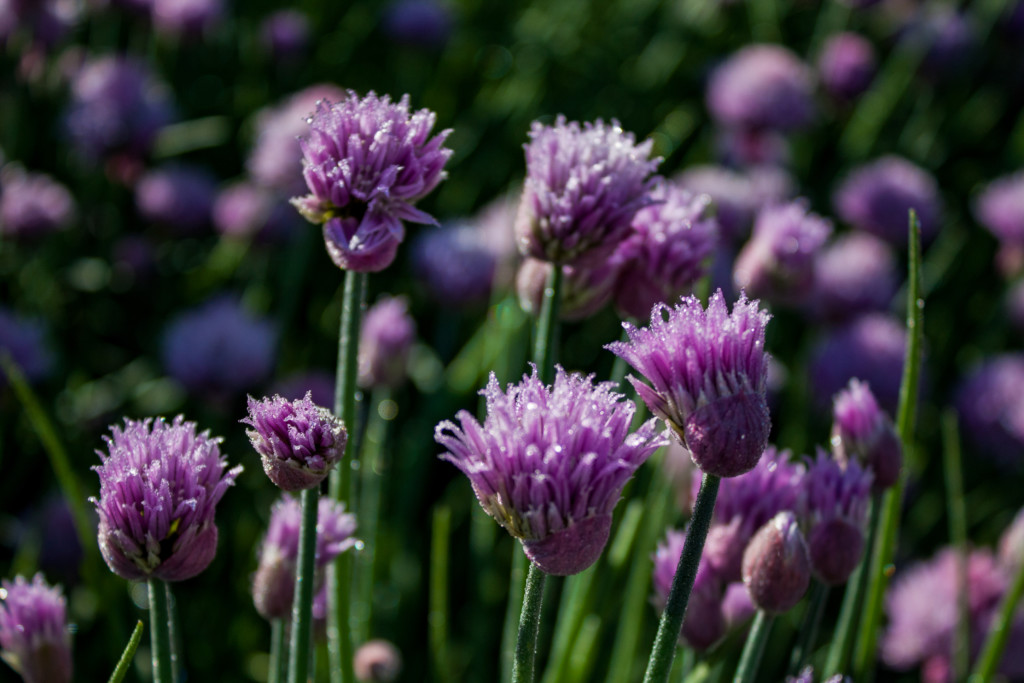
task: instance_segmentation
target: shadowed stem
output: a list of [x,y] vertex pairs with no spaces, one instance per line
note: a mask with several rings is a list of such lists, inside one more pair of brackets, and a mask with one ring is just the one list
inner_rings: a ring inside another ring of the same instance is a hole
[[[355,405],[359,332],[368,276],[364,273],[347,271],[345,277],[339,336],[334,406],[334,412],[344,423],[349,435],[342,463],[330,474],[330,495],[334,500],[344,503],[347,509],[352,510],[352,461],[356,456],[354,433],[356,424]],[[341,553],[328,568],[328,636],[331,683],[354,683],[353,660],[353,647],[350,624],[353,553]]]
[[150,609],[150,623],[153,678],[154,683],[172,683],[173,679],[168,621],[167,594],[163,581],[151,577],[148,581],[148,593]]
[[957,604],[956,626],[953,633],[952,662],[952,681],[964,681],[970,668],[970,615],[968,585],[968,551],[966,511],[964,497],[960,447],[956,412],[949,410],[943,414],[942,424],[944,465],[947,493],[947,503],[950,537],[956,550],[957,564],[956,586]]
[[811,587],[811,595],[806,608],[796,642],[790,659],[789,674],[796,677],[808,661],[810,654],[813,650],[830,588],[820,581],[814,580]]
[[287,628],[285,618],[272,619],[271,645],[268,675],[268,683],[285,683],[287,675]]
[[753,683],[763,654],[767,643],[774,617],[766,613],[762,610],[758,610],[743,650],[739,664],[732,683]]
[[704,473],[701,485],[695,501],[693,514],[670,590],[665,609],[661,617],[658,630],[643,683],[665,683],[670,675],[676,647],[689,597],[696,575],[700,559],[712,516],[720,482],[719,476]]
[[181,669],[181,636],[179,625],[178,612],[175,599],[171,590],[170,583],[164,583],[167,605],[168,639],[170,650],[172,680],[177,683],[183,680]]
[[125,649],[114,671],[108,681],[108,683],[121,683],[124,679],[132,662],[138,646],[141,641],[144,628],[143,622],[139,620]]
[[543,592],[546,574],[531,562],[528,571],[518,632],[512,675],[512,683],[533,683],[534,679],[537,638],[539,630]]
[[969,679],[969,683],[990,683],[1002,658],[1009,636],[1013,627],[1014,617],[1021,599],[1024,594],[1024,562],[1017,558],[1020,563],[1013,582],[1011,586],[1004,596],[997,615],[993,622],[982,651],[973,670]]
[[292,617],[291,639],[289,657],[288,677],[289,683],[306,683],[311,653],[312,615],[313,590],[316,552],[316,533],[319,492],[317,487],[302,491],[301,497],[302,515],[301,521]]
[[508,683],[512,678],[512,672],[516,646],[517,628],[516,612],[521,610],[523,602],[525,586],[525,578],[529,561],[524,554],[515,546],[512,556],[508,597],[502,635],[501,668],[501,683]]
[[448,582],[448,561],[451,525],[451,511],[448,506],[440,505],[434,508],[431,541],[430,592],[429,597],[430,604],[429,625],[430,641],[434,672],[439,681],[450,680],[448,662],[448,615],[449,611]]
[[562,268],[557,264],[551,264],[539,318],[537,322],[533,359],[537,367],[542,382],[549,383],[553,377],[553,367],[556,354],[557,341],[556,336],[563,278]]

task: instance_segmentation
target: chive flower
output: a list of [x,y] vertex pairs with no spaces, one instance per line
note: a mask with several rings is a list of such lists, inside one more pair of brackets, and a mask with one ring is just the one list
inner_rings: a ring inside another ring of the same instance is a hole
[[482,508],[523,544],[527,556],[544,572],[558,576],[581,573],[598,559],[609,538],[612,511],[629,477],[665,440],[655,430],[655,420],[646,421],[634,434],[629,432],[636,405],[613,391],[614,383],[593,383],[593,376],[571,375],[558,366],[553,386],[544,386],[534,365],[532,375],[502,391],[494,373],[481,393],[486,399],[487,415],[482,425],[467,410],[457,413],[458,424],[443,420],[435,429],[435,440],[448,450],[440,457],[452,463],[468,476]]
[[742,570],[744,583],[747,587],[753,602],[758,608],[770,614],[782,614],[797,604],[809,587],[811,572],[807,545],[793,512],[787,510],[777,514],[754,535],[744,553]]
[[72,678],[71,638],[66,615],[66,603],[60,586],[49,586],[41,574],[36,574],[30,582],[20,575],[12,581],[4,580],[0,586],[0,656],[28,683],[68,683]]
[[[691,592],[681,629],[680,637],[691,647],[702,652],[712,647],[726,634],[727,625],[722,608],[723,587],[720,579],[702,556]],[[665,607],[682,552],[686,536],[686,532],[670,529],[667,533],[664,543],[659,543],[652,558],[654,563],[652,583],[655,592],[652,601],[660,612]]]
[[897,482],[902,464],[902,445],[889,417],[879,406],[867,383],[852,378],[847,388],[837,394],[834,403],[831,443],[833,452],[840,464],[846,467],[849,463],[858,462],[865,466],[873,475],[875,489],[881,492]]
[[353,663],[353,667],[356,678],[361,683],[390,683],[396,680],[402,669],[402,660],[400,652],[395,645],[388,641],[381,639],[375,639],[363,643],[355,652]]
[[383,297],[366,312],[360,331],[358,359],[358,384],[363,387],[382,387],[397,388],[406,377],[408,360],[416,337],[415,321],[409,313],[407,302],[404,297]]
[[842,464],[820,449],[815,459],[809,464],[805,478],[803,515],[812,574],[827,585],[839,585],[845,582],[861,560],[864,549],[868,504],[872,488],[873,476],[870,470],[864,469],[853,460]]
[[32,240],[66,229],[75,217],[76,203],[67,188],[48,175],[40,173],[30,173],[13,164],[0,169],[0,234],[7,238]]
[[887,310],[897,290],[898,282],[896,257],[891,246],[882,240],[868,233],[853,231],[840,236],[821,250],[816,256],[810,306],[817,317],[832,323],[840,323],[848,321],[863,313]]
[[850,32],[844,32],[833,35],[826,41],[818,58],[817,69],[822,86],[832,97],[842,102],[851,102],[860,96],[870,85],[875,75],[877,64],[874,48],[868,40],[858,34]]
[[836,213],[845,222],[856,228],[873,234],[896,246],[906,246],[908,237],[908,211],[914,209],[920,222],[922,239],[927,242],[938,233],[941,219],[942,205],[937,182],[928,171],[901,157],[887,156],[856,168],[842,181],[833,198]]

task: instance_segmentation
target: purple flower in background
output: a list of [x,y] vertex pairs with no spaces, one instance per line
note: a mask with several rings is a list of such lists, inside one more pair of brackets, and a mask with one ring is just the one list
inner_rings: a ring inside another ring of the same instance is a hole
[[853,378],[860,378],[870,386],[879,404],[890,414],[894,414],[897,408],[906,346],[906,329],[900,321],[886,314],[873,313],[864,315],[843,326],[827,333],[816,345],[810,361],[810,379],[812,392],[819,407],[824,409],[831,405],[832,399]]
[[3,659],[28,683],[68,683],[72,678],[71,638],[66,615],[66,603],[60,586],[49,586],[40,572],[30,582],[20,575],[13,581],[3,580],[0,592],[0,644]]
[[283,240],[297,233],[304,225],[291,207],[267,189],[248,182],[239,182],[222,189],[217,196],[212,208],[212,218],[214,226],[221,235],[242,238],[253,238],[260,241],[274,242]]
[[258,185],[275,190],[287,196],[300,195],[306,188],[301,164],[302,153],[298,137],[309,131],[309,120],[319,101],[326,99],[336,101],[345,98],[345,92],[332,84],[317,84],[295,93],[276,106],[264,109],[256,116],[256,140],[246,164],[248,172]]
[[998,559],[1000,564],[1010,576],[1014,575],[1024,563],[1024,507],[1017,514],[1011,524],[1001,535],[998,547]]
[[271,14],[261,23],[260,37],[264,47],[274,59],[287,61],[294,60],[303,55],[309,47],[311,28],[308,16],[304,13],[296,9],[282,9]]
[[359,384],[363,387],[384,387],[397,388],[405,378],[409,355],[416,338],[415,322],[408,312],[406,299],[400,297],[384,297],[368,310],[361,325],[358,362]]
[[315,487],[326,478],[330,470],[343,456],[348,436],[344,423],[327,409],[314,404],[309,392],[301,399],[290,401],[278,395],[258,401],[248,396],[248,416],[240,421],[252,427],[246,432],[254,448],[260,456],[267,476],[279,487],[286,491],[304,490]]
[[881,491],[890,487],[898,480],[902,462],[902,445],[890,419],[881,409],[867,384],[852,378],[848,386],[836,395],[834,402],[831,444],[834,455],[844,467],[849,463],[860,462],[873,474],[875,490]]
[[426,108],[410,114],[408,94],[395,104],[387,96],[379,97],[372,91],[363,99],[350,90],[345,99],[336,104],[321,100],[311,119],[308,135],[300,139],[303,156],[303,173],[310,193],[291,201],[310,222],[322,223],[328,253],[340,269],[375,272],[384,269],[393,261],[397,247],[404,237],[403,221],[437,223],[432,216],[414,207],[415,202],[427,195],[447,176],[444,167],[453,151],[443,146],[450,129],[430,137],[437,116]]
[[750,129],[773,129],[781,131],[791,131],[805,128],[813,121],[816,111],[813,95],[813,75],[809,67],[788,49],[779,45],[757,44],[746,46],[731,56],[712,73],[707,88],[707,106],[713,118],[723,126]]
[[1010,285],[1007,289],[1005,296],[1005,304],[1006,314],[1009,322],[1018,333],[1024,333],[1024,278]]
[[64,118],[66,128],[72,144],[80,155],[89,160],[96,160],[118,153],[134,157],[147,155],[159,129],[172,121],[172,107],[166,86],[156,79],[145,64],[126,57],[105,56],[89,61],[75,74],[71,89],[71,99]]
[[63,39],[77,19],[78,9],[74,4],[58,0],[0,0],[0,45],[9,40],[19,31],[25,31],[32,45],[22,55],[32,53],[39,49],[45,51],[50,50]]
[[716,158],[722,163],[732,167],[769,166],[786,166],[791,158],[789,141],[785,135],[770,129],[760,128],[725,128],[716,132],[715,144]]
[[753,296],[784,304],[797,305],[810,295],[814,274],[814,260],[832,231],[831,223],[808,210],[805,200],[765,207],[759,212],[751,239],[740,252],[734,267],[734,286]]
[[220,21],[224,13],[223,0],[151,0],[151,15],[155,31],[173,36],[196,37],[210,32]]
[[638,210],[632,222],[632,231],[618,246],[612,258],[621,267],[615,291],[616,306],[624,315],[639,319],[647,316],[656,303],[675,301],[707,273],[707,260],[718,242],[718,225],[712,215],[711,198],[705,194],[693,195],[688,191],[669,184],[661,184],[650,196],[656,203]]
[[983,455],[987,455],[1001,465],[1012,468],[1020,468],[1024,463],[1024,390],[1024,354],[1015,353],[999,355],[988,359],[973,369],[961,383],[956,394],[955,402],[966,435],[978,448]]
[[214,518],[217,503],[242,470],[240,465],[225,472],[227,462],[220,452],[220,438],[210,437],[208,430],[197,434],[197,425],[178,415],[170,425],[162,418],[134,421],[126,418],[124,428],[111,426],[111,436],[105,437],[108,453],[96,451],[103,463],[95,468],[100,480],[100,498],[90,498],[99,513],[99,546],[105,561],[113,572],[127,580],[145,580],[153,577],[166,581],[180,581],[194,577],[209,565],[216,552],[218,533]]
[[489,299],[496,268],[496,256],[485,242],[479,228],[466,224],[458,224],[420,233],[413,244],[412,263],[414,272],[434,298],[445,306],[468,306],[484,303]]
[[[285,494],[273,505],[267,532],[260,547],[260,556],[252,587],[254,604],[259,614],[268,620],[290,618],[293,601],[302,512],[300,501]],[[345,505],[326,497],[319,497],[318,504],[316,534],[316,558],[317,582],[321,581],[323,569],[341,553],[355,546],[356,517],[345,512]]]
[[534,121],[530,131],[530,142],[524,145],[527,173],[515,225],[517,242],[522,255],[564,265],[580,265],[605,259],[630,232],[632,219],[639,209],[651,203],[649,192],[655,188],[655,179],[651,177],[662,159],[649,159],[653,142],[649,140],[637,145],[633,134],[623,131],[616,120],[607,125],[601,120],[586,123],[568,122],[560,114],[552,127]]
[[737,476],[754,468],[767,445],[770,423],[766,396],[767,356],[764,347],[765,328],[771,316],[758,309],[758,303],[741,296],[730,313],[720,290],[711,296],[707,311],[696,297],[685,298],[672,309],[663,304],[653,308],[650,327],[638,328],[623,322],[630,341],[610,344],[605,347],[625,360],[652,384],[646,384],[630,375],[629,380],[652,412],[664,420],[690,452],[695,463],[706,473],[723,477]]
[[460,425],[445,420],[435,428],[435,440],[449,450],[441,456],[467,474],[482,508],[521,542],[528,557],[542,570],[553,575],[571,575],[585,570],[597,560],[609,539],[611,513],[626,483],[636,470],[665,440],[655,429],[655,420],[651,419],[630,435],[629,431],[636,405],[612,391],[613,383],[593,384],[593,376],[570,375],[559,367],[552,387],[542,384],[535,366],[532,374],[503,392],[494,374],[481,394],[486,397],[487,415],[483,425],[465,410],[457,414]]
[[146,172],[139,180],[135,188],[135,200],[139,212],[144,219],[164,226],[179,234],[192,234],[209,224],[217,191],[217,182],[213,175],[201,167],[182,164],[162,166]]
[[929,3],[920,7],[911,21],[904,29],[902,39],[915,43],[924,49],[922,72],[932,78],[936,79],[950,75],[964,67],[968,62],[977,44],[976,30],[968,15],[958,10],[955,5],[943,3]]
[[820,80],[825,90],[836,99],[849,102],[856,99],[866,90],[873,80],[876,70],[876,58],[874,48],[868,40],[858,34],[850,32],[844,32],[833,35],[826,41],[818,58],[817,68]]
[[[722,583],[702,557],[691,592],[680,635],[687,644],[698,651],[706,651],[726,634],[727,626],[722,610]],[[669,529],[664,543],[659,543],[652,559],[654,564],[652,579],[654,594],[652,600],[659,611],[663,611],[668,598],[672,582],[678,567],[686,536],[685,532]]]
[[1001,177],[991,181],[977,198],[974,204],[974,212],[976,219],[1002,243],[1020,247],[1024,246],[1024,171]]
[[398,678],[402,668],[402,660],[400,652],[391,642],[380,639],[375,639],[363,643],[355,652],[353,663],[353,667],[357,681],[368,683],[390,683]]
[[[790,676],[786,678],[786,683],[815,683],[816,679],[814,673],[813,667],[808,666],[800,672],[799,676],[795,677]],[[822,681],[822,683],[852,683],[852,679],[841,674],[834,674],[836,675]]]
[[920,221],[922,238],[926,243],[939,231],[941,216],[941,202],[938,185],[929,172],[900,157],[887,156],[856,168],[844,179],[833,197],[835,210],[841,219],[856,228],[873,234],[896,246],[906,245],[908,234],[908,211],[914,208]]
[[787,510],[779,513],[757,531],[744,552],[742,567],[743,581],[749,591],[753,605],[770,614],[781,614],[792,608],[805,594],[810,582],[811,570],[807,545],[793,512]]
[[[611,299],[617,280],[618,269],[610,260],[590,266],[562,266],[563,278],[561,289],[561,299],[558,311],[560,319],[567,321],[583,320],[597,313]],[[552,264],[533,258],[527,258],[520,264],[515,284],[519,302],[522,309],[533,316],[539,315]]]
[[273,369],[276,335],[270,322],[249,315],[233,297],[221,296],[179,315],[167,326],[162,349],[163,364],[167,373],[182,384],[189,392],[211,396],[234,395],[254,388],[266,380]]
[[0,173],[0,234],[15,239],[41,237],[67,228],[76,214],[76,203],[66,187],[46,174],[28,173],[17,167],[8,165]]
[[855,461],[847,461],[843,466],[829,454],[819,450],[816,459],[810,463],[804,478],[804,506],[800,512],[807,531],[807,542],[813,575],[827,585],[839,585],[845,582],[861,560],[865,542],[864,532],[873,479],[872,471],[861,468]]
[[[19,368],[28,382],[33,383],[43,380],[52,372],[54,361],[53,353],[47,338],[46,328],[41,321],[25,318],[0,306],[0,353],[7,353]],[[0,387],[7,384],[6,375],[0,373]]]
[[272,392],[290,400],[302,399],[309,391],[313,403],[320,406],[332,406],[334,402],[335,380],[333,375],[322,371],[313,370],[305,372],[292,374],[275,383]]
[[785,170],[772,167],[759,167],[740,172],[717,166],[695,166],[680,174],[675,181],[679,186],[696,194],[707,194],[712,198],[723,244],[731,244],[743,240],[750,232],[755,215],[762,207],[788,199],[793,195],[794,182]]
[[386,7],[382,19],[382,28],[389,37],[396,42],[424,48],[435,48],[443,46],[450,36],[454,22],[451,8],[441,0],[395,0]]
[[741,581],[736,581],[726,586],[722,600],[722,611],[728,630],[733,630],[741,627],[749,621],[756,613],[756,608],[751,600],[749,591]]
[[897,290],[898,280],[895,256],[892,249],[887,243],[868,233],[854,231],[840,236],[821,250],[817,255],[810,303],[815,315],[830,322],[844,322],[863,313],[886,310]]

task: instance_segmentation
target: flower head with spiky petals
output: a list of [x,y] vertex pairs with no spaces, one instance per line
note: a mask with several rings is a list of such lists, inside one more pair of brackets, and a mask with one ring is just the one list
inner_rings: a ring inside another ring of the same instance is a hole
[[143,580],[153,577],[166,581],[181,581],[195,576],[207,567],[215,555],[218,533],[214,518],[217,503],[242,470],[241,465],[224,472],[227,463],[220,453],[220,438],[211,437],[208,432],[197,433],[197,425],[178,415],[171,424],[161,418],[136,421],[125,419],[125,427],[111,426],[111,436],[105,438],[109,453],[97,452],[103,463],[95,468],[100,480],[100,498],[91,498],[99,516],[99,544],[102,555],[113,572],[128,580]]
[[397,246],[405,237],[402,221],[437,223],[430,215],[414,207],[415,202],[427,195],[447,176],[443,168],[453,151],[443,146],[449,130],[430,137],[437,116],[426,108],[410,114],[408,94],[394,104],[387,95],[379,97],[372,91],[362,98],[350,90],[345,99],[335,104],[322,100],[310,120],[310,132],[301,140],[305,181],[311,193],[292,201],[298,209],[310,222],[322,224],[327,248],[332,259],[341,269],[374,272],[387,267],[394,258]]
[[587,261],[599,261],[608,256],[629,233],[632,220],[639,209],[651,203],[649,192],[654,189],[655,179],[650,177],[662,159],[649,159],[653,143],[650,139],[637,145],[633,135],[624,131],[614,119],[609,126],[600,120],[590,123],[567,122],[564,116],[559,116],[553,127],[534,122],[530,132],[531,141],[525,145],[527,174],[515,225],[516,238],[522,255],[564,265],[574,265]]
[[584,570],[596,561],[608,540],[613,509],[626,482],[636,470],[665,440],[655,429],[655,420],[648,420],[636,433],[628,433],[636,406],[613,391],[614,383],[593,384],[593,376],[568,374],[559,366],[553,386],[543,385],[535,366],[532,374],[503,392],[493,373],[482,394],[486,397],[487,417],[482,425],[466,410],[457,415],[460,425],[445,420],[435,428],[435,440],[449,450],[441,456],[467,474],[483,509],[523,543],[525,552],[540,569],[555,575],[571,575]]
[[13,582],[4,580],[0,592],[0,646],[3,659],[20,674],[26,683],[68,683],[72,677],[71,641],[66,616],[66,603],[60,586],[49,587],[40,572],[30,582],[18,575]]
[[608,344],[607,348],[627,361],[649,381],[649,385],[631,376],[629,380],[652,412],[666,421],[690,452],[695,462],[703,471],[717,476],[730,477],[748,472],[756,465],[767,445],[770,423],[766,396],[768,357],[764,348],[765,329],[770,316],[742,294],[729,313],[720,289],[711,298],[706,311],[696,297],[685,298],[673,308],[660,304],[654,307],[650,326],[642,329],[623,322],[630,341]]
[[852,461],[860,461],[874,476],[874,487],[878,490],[889,488],[897,481],[902,463],[902,445],[889,417],[879,406],[868,384],[852,378],[848,387],[836,395],[834,403],[831,443],[835,456],[844,467]]
[[805,492],[803,514],[812,571],[817,578],[828,585],[838,585],[844,583],[860,561],[865,543],[864,532],[869,498],[872,490],[873,475],[870,470],[864,469],[854,461],[847,461],[844,466],[829,454],[819,449],[816,457],[809,465],[805,479]]

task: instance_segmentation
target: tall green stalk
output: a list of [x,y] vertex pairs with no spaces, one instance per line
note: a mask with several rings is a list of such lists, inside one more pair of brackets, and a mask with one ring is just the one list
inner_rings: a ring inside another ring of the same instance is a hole
[[707,534],[709,528],[721,478],[704,472],[701,485],[695,501],[693,514],[665,608],[660,620],[658,630],[643,683],[666,683],[671,672],[676,647],[690,593],[692,589]]
[[434,508],[431,541],[430,587],[429,600],[430,604],[429,629],[430,652],[434,672],[438,681],[450,680],[448,650],[448,618],[449,608],[448,585],[448,561],[451,525],[451,509],[444,505],[440,505]]
[[288,683],[306,683],[311,655],[312,615],[313,589],[316,553],[316,532],[319,494],[318,487],[302,490],[301,499],[302,516],[301,520],[291,627],[291,639],[289,655]]
[[268,683],[285,683],[287,676],[288,651],[287,644],[287,621],[282,618],[276,618],[271,621],[271,645],[268,674]]
[[762,610],[758,610],[743,650],[739,664],[733,680],[734,683],[753,683],[765,649],[772,625],[775,618]]
[[126,676],[132,662],[138,646],[141,641],[144,628],[142,620],[137,623],[128,643],[125,648],[119,661],[107,683],[121,683]]
[[965,681],[970,665],[970,613],[969,609],[967,520],[963,486],[960,445],[956,413],[949,409],[943,416],[943,455],[947,494],[947,504],[950,536],[957,556],[957,620],[953,635],[952,681]]
[[518,632],[514,662],[512,672],[512,683],[533,683],[535,676],[535,660],[544,585],[546,574],[531,562],[528,571]]
[[797,676],[807,663],[814,648],[830,587],[818,580],[813,580],[811,588],[811,593],[790,659],[789,670],[790,675]]
[[172,671],[171,652],[168,623],[167,595],[163,581],[151,577],[148,581],[148,593],[150,609],[151,652],[154,683],[172,683],[173,679]]
[[1013,582],[1004,597],[996,617],[992,624],[984,646],[969,679],[969,683],[990,683],[1002,658],[1009,637],[1012,629],[1018,606],[1024,593],[1024,558],[1017,558],[1020,562]]

